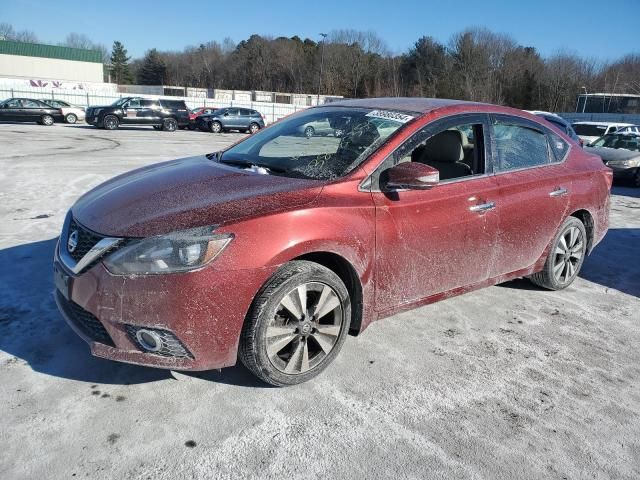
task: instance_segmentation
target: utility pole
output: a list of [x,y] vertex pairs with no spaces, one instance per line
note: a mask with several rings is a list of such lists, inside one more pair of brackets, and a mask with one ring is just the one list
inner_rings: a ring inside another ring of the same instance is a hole
[[321,41],[322,45],[321,50],[321,61],[319,75],[318,93],[317,96],[317,105],[321,104],[320,103],[320,99],[319,101],[321,91],[322,79],[323,70],[324,54],[324,50],[325,42],[327,35],[326,33],[321,33],[318,35],[322,36],[322,40]]

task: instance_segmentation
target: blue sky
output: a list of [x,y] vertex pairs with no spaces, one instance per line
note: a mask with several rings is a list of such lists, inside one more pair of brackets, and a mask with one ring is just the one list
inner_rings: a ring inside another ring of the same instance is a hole
[[70,32],[84,33],[93,39],[110,47],[114,39],[122,41],[135,58],[153,46],[163,50],[180,50],[186,46],[229,37],[237,42],[255,33],[274,36],[293,36],[308,37],[318,40],[320,32],[346,28],[375,31],[397,53],[406,50],[419,36],[430,35],[445,43],[452,34],[470,26],[485,26],[494,31],[511,34],[522,45],[535,47],[545,56],[562,50],[601,60],[614,59],[640,49],[639,39],[640,0],[618,0],[612,3],[590,0],[471,1],[389,0],[349,1],[322,0],[313,2],[295,1],[250,1],[219,2],[192,0],[89,1],[51,0],[0,0],[0,22],[12,23],[16,30],[33,30],[43,42],[58,43]]

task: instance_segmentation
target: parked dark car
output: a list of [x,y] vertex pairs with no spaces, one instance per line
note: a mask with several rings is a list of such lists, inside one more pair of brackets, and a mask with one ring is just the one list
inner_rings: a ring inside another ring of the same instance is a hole
[[[93,355],[120,361],[175,370],[208,370],[234,365],[239,358],[256,376],[277,386],[305,382],[322,371],[336,357],[348,334],[360,335],[373,321],[459,294],[525,276],[551,291],[566,288],[577,278],[585,258],[607,233],[612,173],[598,157],[580,148],[573,140],[534,115],[507,107],[440,99],[404,98],[374,98],[337,102],[300,111],[220,152],[151,165],[112,179],[80,197],[68,212],[55,253],[56,300],[65,320],[90,345]],[[342,136],[305,137],[298,134],[299,127],[325,118]]]
[[154,99],[135,97],[126,97],[120,99],[108,106],[91,106],[86,109],[86,122],[100,128],[111,130],[116,129],[121,125],[147,125],[159,130],[174,131],[178,128],[189,126],[189,111],[184,101],[168,99]]
[[584,149],[601,157],[604,163],[613,170],[613,175],[615,180],[624,180],[628,181],[635,187],[640,188],[640,134],[634,133],[621,133],[620,132],[603,135]]
[[244,108],[229,107],[219,109],[208,115],[200,115],[196,120],[196,127],[203,131],[209,131],[213,133],[219,133],[231,130],[245,131],[253,134],[265,127],[265,121],[263,116],[256,110]]
[[577,134],[570,123],[558,115],[550,112],[542,111],[531,111],[529,112],[543,118],[550,123],[558,128],[564,133],[577,142],[581,146],[585,145],[583,141]]
[[202,115],[206,115],[214,113],[219,107],[196,107],[198,108],[191,109],[189,113],[190,122],[189,129],[195,129],[196,125],[196,121],[198,117]]
[[10,98],[0,103],[0,121],[29,122],[34,122],[48,126],[53,125],[55,121],[62,122],[64,119],[61,109],[53,107],[39,100],[26,98]]

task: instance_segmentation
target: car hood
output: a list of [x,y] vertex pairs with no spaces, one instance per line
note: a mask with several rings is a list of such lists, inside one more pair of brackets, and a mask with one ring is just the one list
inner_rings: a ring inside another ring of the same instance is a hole
[[640,152],[623,149],[618,149],[603,147],[585,147],[585,151],[592,153],[601,157],[603,161],[607,162],[610,161],[617,161],[628,160],[633,158],[640,157]]
[[261,174],[217,163],[202,156],[198,156],[156,164],[126,173],[107,181],[80,197],[72,208],[73,217],[87,228],[103,235],[121,237],[143,237],[167,233],[173,231],[207,225],[218,225],[244,218],[287,210],[312,202],[322,190],[323,182]]

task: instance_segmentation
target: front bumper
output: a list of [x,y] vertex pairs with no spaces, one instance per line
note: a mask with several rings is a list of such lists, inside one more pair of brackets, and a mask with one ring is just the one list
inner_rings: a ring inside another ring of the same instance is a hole
[[[207,370],[235,365],[239,339],[245,316],[256,293],[262,285],[274,273],[271,269],[224,271],[217,271],[209,267],[193,272],[177,274],[137,276],[114,276],[100,263],[78,276],[74,276],[62,264],[56,247],[55,268],[63,271],[68,286],[57,287],[55,293],[56,302],[62,315],[74,331],[90,345],[91,353],[98,357],[134,364],[178,370]],[[145,352],[130,333],[132,327],[143,327],[171,332],[187,350],[190,355],[177,357]]]

